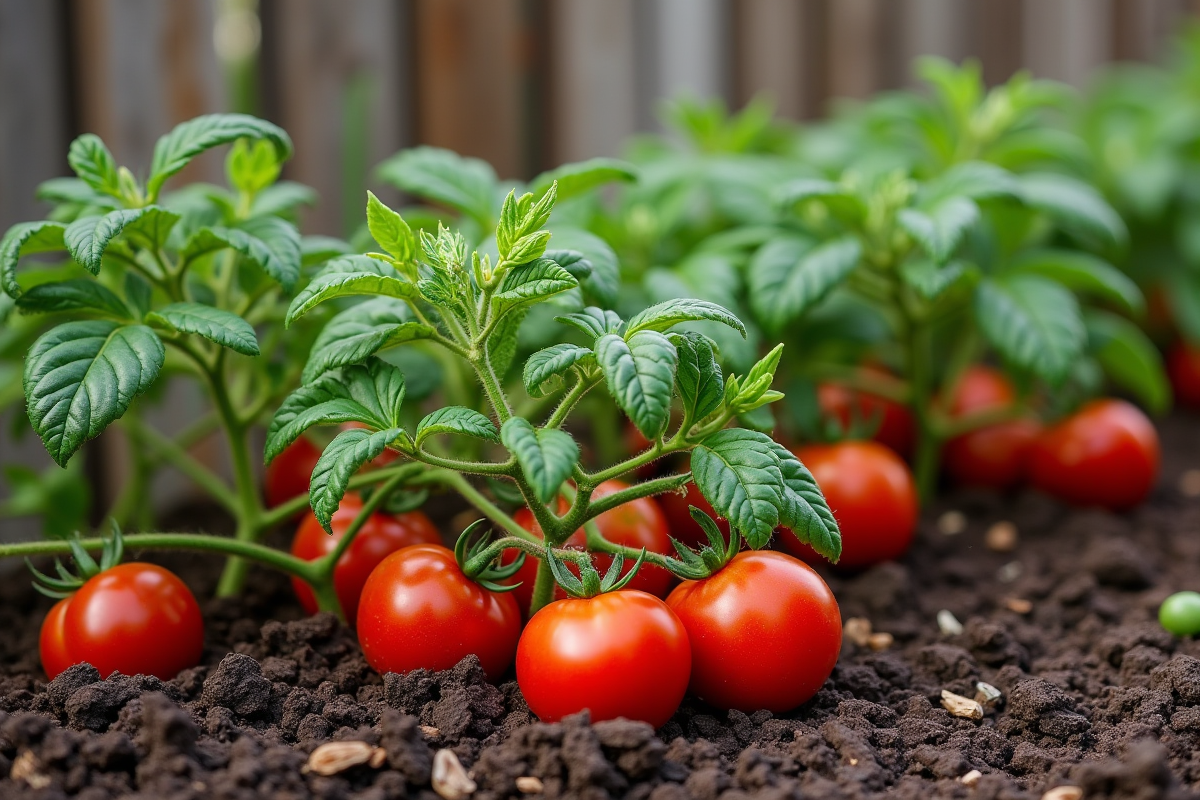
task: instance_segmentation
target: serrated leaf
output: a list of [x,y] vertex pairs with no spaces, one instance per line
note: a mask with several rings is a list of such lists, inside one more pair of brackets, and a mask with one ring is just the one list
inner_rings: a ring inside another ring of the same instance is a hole
[[787,236],[772,240],[756,253],[748,268],[748,282],[750,305],[760,322],[767,327],[778,330],[818,303],[846,279],[858,264],[862,253],[861,245],[856,238],[846,237],[820,244],[807,237]]
[[617,404],[647,439],[654,440],[663,434],[669,421],[672,392],[679,355],[674,346],[666,336],[654,330],[641,330],[626,339],[616,334],[605,334],[595,342],[595,357],[605,376],[608,390]]
[[152,207],[134,209],[121,209],[110,212],[102,216],[91,216],[80,218],[67,227],[63,234],[64,243],[74,260],[94,275],[98,275],[101,268],[104,254],[110,243],[127,227],[149,212]]
[[737,428],[723,430],[709,437],[692,451],[690,466],[694,482],[719,516],[727,519],[732,527],[743,535],[751,548],[759,549],[768,543],[775,528],[780,522],[785,490],[780,462],[774,451],[775,443],[766,434]]
[[623,321],[614,311],[589,306],[582,311],[566,315],[555,317],[555,321],[574,327],[590,339],[593,340],[607,333],[617,333],[622,329]]
[[362,362],[380,351],[407,341],[431,337],[434,333],[432,328],[412,320],[411,314],[403,303],[389,298],[377,298],[345,310],[331,319],[315,340],[301,378],[307,384],[325,372],[339,367]]
[[211,114],[200,116],[180,124],[158,140],[155,146],[147,192],[151,198],[156,197],[163,183],[171,176],[183,169],[193,158],[206,150],[244,138],[269,140],[274,147],[278,163],[286,160],[292,155],[292,142],[285,131],[272,123],[246,114]]
[[636,182],[638,178],[637,168],[631,163],[609,158],[593,158],[582,162],[566,164],[554,169],[540,174],[530,183],[530,191],[536,196],[541,196],[557,181],[558,200],[563,201],[582,195],[595,188],[611,182]]
[[791,451],[772,439],[771,448],[779,461],[784,488],[783,497],[784,503],[780,509],[780,520],[801,542],[810,546],[821,555],[834,562],[839,560],[842,547],[841,534],[836,520],[813,475]]
[[69,147],[67,159],[69,165],[82,181],[98,192],[115,197],[120,197],[120,190],[117,165],[110,151],[100,138],[94,134],[86,133],[76,138]]
[[594,362],[594,354],[590,349],[567,343],[561,343],[545,348],[534,353],[526,360],[523,371],[523,381],[527,391],[531,397],[541,397],[549,393],[546,384],[556,378],[560,378],[575,365]]
[[144,212],[134,220],[125,225],[123,234],[139,246],[151,250],[155,250],[166,245],[172,229],[181,218],[180,215],[159,206],[149,206],[138,210]]
[[962,261],[952,261],[943,265],[929,258],[916,258],[905,262],[900,268],[900,272],[906,283],[927,301],[934,301],[968,274],[968,269]]
[[1068,231],[1087,240],[1095,240],[1107,246],[1123,246],[1129,236],[1124,222],[1098,191],[1086,183],[1063,175],[1044,173],[1019,176],[1020,196],[1026,204],[1046,213]]
[[493,421],[478,411],[460,406],[451,406],[439,409],[424,417],[417,426],[414,439],[415,446],[420,447],[424,440],[430,436],[445,433],[453,433],[466,435],[492,442],[500,442],[499,433]]
[[130,319],[130,311],[117,295],[102,285],[91,279],[78,278],[57,282],[46,283],[33,286],[16,300],[16,306],[26,313],[45,313],[75,310],[92,310],[125,319]]
[[285,327],[318,305],[333,298],[357,295],[378,295],[406,300],[416,300],[419,294],[415,285],[404,278],[391,266],[372,258],[358,255],[351,255],[332,260],[315,276],[311,282],[294,297],[285,316]]
[[570,273],[576,280],[582,282],[592,275],[592,264],[585,254],[578,251],[567,249],[546,250],[544,257],[553,261]]
[[67,322],[38,337],[26,356],[23,383],[30,421],[56,463],[63,467],[85,441],[98,435],[113,421],[123,415],[135,397],[145,391],[157,378],[165,356],[163,344],[150,328],[143,325],[124,325],[109,321],[94,320]]
[[979,282],[975,294],[975,313],[980,328],[986,339],[1007,359],[1035,373],[1049,382],[1057,383],[1066,377],[1076,359],[1082,354],[1087,338],[1077,301],[1071,293],[1053,281],[1031,275],[1019,275],[1000,280],[990,279]]
[[503,380],[514,362],[518,349],[520,329],[527,315],[527,308],[518,308],[504,316],[496,327],[487,344],[488,354],[493,370],[498,378]]
[[581,286],[589,302],[606,307],[610,307],[616,304],[620,285],[620,269],[617,255],[610,245],[595,234],[581,228],[553,225],[552,229],[551,247],[556,250],[573,250],[582,253],[590,263],[592,268],[591,273],[586,280],[581,280]]
[[67,228],[63,224],[50,221],[18,223],[10,228],[0,242],[0,282],[6,294],[15,299],[20,296],[22,290],[17,282],[16,273],[18,263],[21,257],[38,253],[59,251],[65,249],[64,234]]
[[664,331],[679,323],[705,320],[719,322],[746,336],[746,326],[731,312],[721,305],[708,301],[689,298],[676,298],[659,303],[640,312],[630,319],[626,327],[625,333],[626,339],[641,331]]
[[264,271],[287,291],[291,291],[299,277],[301,262],[300,237],[295,227],[286,221],[275,217],[262,217],[246,221],[241,228],[216,226],[198,229],[189,239],[184,248],[183,255],[184,259],[192,259],[230,247]]
[[703,419],[722,405],[724,390],[724,378],[711,342],[706,336],[693,332],[671,334],[669,338],[675,346],[678,354],[678,365],[676,373],[676,386],[683,404],[685,419],[695,422]]
[[1071,250],[1039,250],[1025,253],[1011,265],[1012,271],[1020,273],[1038,275],[1051,279],[1078,293],[1094,296],[1114,304],[1131,314],[1141,314],[1144,310],[1144,298],[1138,286],[1125,274],[1104,260],[1087,253]]
[[460,156],[452,151],[428,146],[422,146],[402,151],[379,166],[378,173],[380,178],[411,194],[449,207],[472,217],[485,229],[491,228],[498,181],[495,172],[488,163],[479,159]]
[[966,232],[979,218],[979,208],[971,199],[961,196],[953,196],[941,200],[929,207],[920,209],[910,208],[902,209],[897,216],[897,221],[920,245],[929,257],[940,263],[949,258]]
[[1166,413],[1171,403],[1171,385],[1164,370],[1163,361],[1158,349],[1138,326],[1116,315],[1100,311],[1090,311],[1085,317],[1089,349],[1114,384],[1129,392],[1154,414]]
[[417,243],[412,231],[401,215],[388,207],[372,193],[368,191],[367,222],[370,234],[383,250],[400,262],[407,262],[413,260],[417,253]]
[[397,427],[373,432],[361,429],[346,430],[338,434],[322,453],[312,473],[309,493],[310,505],[317,520],[327,532],[331,533],[332,517],[338,509],[347,490],[350,479],[367,463],[381,455],[390,443],[405,432]]
[[536,429],[525,419],[513,416],[501,428],[501,442],[512,453],[539,501],[545,503],[551,500],[572,471],[579,458],[579,447],[570,435],[558,429]]
[[147,316],[147,322],[158,324],[184,333],[195,334],[244,355],[257,356],[260,352],[255,332],[250,323],[230,311],[194,302],[181,302],[169,304]]
[[540,258],[534,262],[513,268],[505,275],[491,301],[496,313],[503,313],[515,308],[539,302],[560,293],[578,286],[578,282],[569,272],[552,260],[544,258]]

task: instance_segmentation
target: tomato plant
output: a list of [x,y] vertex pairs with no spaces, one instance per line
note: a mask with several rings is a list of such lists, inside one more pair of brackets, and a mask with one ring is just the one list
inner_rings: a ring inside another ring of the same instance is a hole
[[1030,475],[1033,485],[1072,504],[1103,507],[1118,511],[1130,508],[1144,500],[1153,488],[1160,470],[1160,445],[1156,430],[1144,413],[1126,401],[1102,398],[1087,404],[1078,411],[1045,430],[1037,439],[1031,452]]
[[[1012,487],[1026,477],[1030,449],[1040,430],[1040,425],[1030,417],[984,426],[952,438],[946,442],[943,454],[946,470],[958,483],[1001,488]],[[988,367],[977,365],[966,370],[957,384],[952,390],[948,411],[953,419],[972,413],[1009,409],[1017,400],[1010,381],[1000,372]]]
[[265,496],[268,507],[275,507],[297,497],[308,497],[310,476],[322,452],[306,437],[300,437],[281,453],[266,469],[264,479]]
[[765,709],[777,713],[793,709],[813,697],[833,670],[841,648],[842,626],[839,608],[828,586],[808,565],[778,552],[753,551],[737,554],[711,577],[682,583],[666,600],[686,630],[692,653],[691,691],[700,699],[719,708],[749,712]]
[[[347,619],[352,621],[356,619],[359,597],[369,575],[382,560],[399,549],[415,544],[441,544],[441,536],[431,520],[420,510],[396,515],[374,512],[358,530],[356,538],[341,555],[334,570],[333,581],[340,605]],[[311,512],[305,515],[293,538],[291,554],[306,561],[313,561],[334,551],[347,530],[361,511],[364,503],[355,495],[347,494],[332,519],[333,534],[327,534]],[[310,586],[300,578],[292,577],[292,584],[300,603],[308,614],[316,613],[319,606]]]

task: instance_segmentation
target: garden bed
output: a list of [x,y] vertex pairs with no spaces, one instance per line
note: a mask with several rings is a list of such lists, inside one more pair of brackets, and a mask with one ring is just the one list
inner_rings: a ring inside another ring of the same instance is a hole
[[[1181,490],[1181,475],[1200,464],[1200,425],[1178,416],[1163,423],[1164,473],[1152,500],[1128,516],[1069,510],[1034,492],[1007,498],[970,491],[949,495],[924,515],[917,543],[904,561],[851,577],[829,576],[845,619],[862,616],[895,641],[879,652],[847,641],[833,678],[811,703],[789,716],[721,714],[688,702],[657,735],[643,724],[619,721],[588,726],[582,717],[547,726],[533,721],[513,680],[490,687],[470,661],[445,674],[379,677],[367,667],[350,633],[327,615],[302,620],[285,579],[258,573],[244,601],[211,601],[206,607],[208,643],[203,664],[166,684],[152,678],[101,677],[88,667],[76,667],[46,685],[36,659],[38,624],[49,603],[13,578],[0,591],[0,798],[83,798],[434,797],[428,784],[434,750],[450,747],[472,772],[480,798],[520,797],[516,778],[538,777],[544,796],[583,798],[887,797],[1036,798],[1057,785],[1078,785],[1086,798],[1200,798],[1200,643],[1172,639],[1155,621],[1157,606],[1170,592],[1200,587],[1200,500]],[[361,765],[329,777],[304,770],[309,751],[329,739],[357,739],[382,748],[383,767]],[[973,697],[978,680],[998,686],[1004,698],[979,721],[953,717],[938,704],[942,689]],[[177,556],[170,560],[206,597],[216,577],[216,560]],[[985,544],[989,527],[1004,519],[1015,524],[1019,538],[1012,552],[996,552]],[[936,619],[943,608],[963,622],[961,634],[942,633]],[[966,529],[956,530],[951,511],[966,514]]]

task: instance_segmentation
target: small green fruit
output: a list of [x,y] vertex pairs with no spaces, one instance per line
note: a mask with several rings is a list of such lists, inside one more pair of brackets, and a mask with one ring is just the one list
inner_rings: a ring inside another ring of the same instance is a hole
[[1186,636],[1200,634],[1200,593],[1192,591],[1186,591],[1173,594],[1164,601],[1159,610],[1159,620],[1164,629],[1177,636]]

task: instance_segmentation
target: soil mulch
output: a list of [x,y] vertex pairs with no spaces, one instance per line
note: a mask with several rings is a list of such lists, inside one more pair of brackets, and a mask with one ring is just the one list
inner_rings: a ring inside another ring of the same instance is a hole
[[[918,543],[903,563],[882,565],[858,576],[829,575],[845,619],[862,616],[895,641],[879,651],[847,641],[838,669],[813,701],[789,715],[722,713],[689,701],[662,730],[625,720],[589,724],[585,714],[555,725],[535,722],[513,681],[490,686],[472,658],[445,673],[378,676],[366,665],[351,633],[326,614],[303,620],[283,579],[262,573],[247,599],[206,604],[208,643],[203,664],[168,682],[146,677],[102,676],[84,664],[46,684],[37,663],[37,631],[47,604],[16,579],[0,590],[0,798],[298,798],[438,798],[429,786],[434,752],[449,747],[472,773],[478,800],[527,797],[516,784],[548,797],[734,800],[740,798],[975,798],[979,800],[1036,800],[1054,786],[1080,786],[1084,797],[1135,800],[1200,798],[1200,641],[1173,639],[1155,621],[1157,605],[1172,591],[1200,588],[1200,501],[1177,488],[1183,470],[1200,466],[1200,424],[1176,417],[1163,423],[1165,473],[1153,500],[1129,515],[1069,510],[1031,491],[1011,497],[965,491],[949,495],[924,515]],[[304,769],[310,751],[328,740],[359,740],[379,748],[375,761],[327,777]],[[981,680],[999,688],[1003,697],[979,721],[953,716],[939,705],[942,689],[973,697]],[[174,556],[164,563],[181,570],[201,593],[212,589],[213,560]],[[987,531],[999,520],[1014,523],[1019,536],[1014,550],[998,553],[986,545]],[[943,609],[962,622],[961,632],[936,620]],[[946,511],[965,513],[966,529],[956,530]]]

